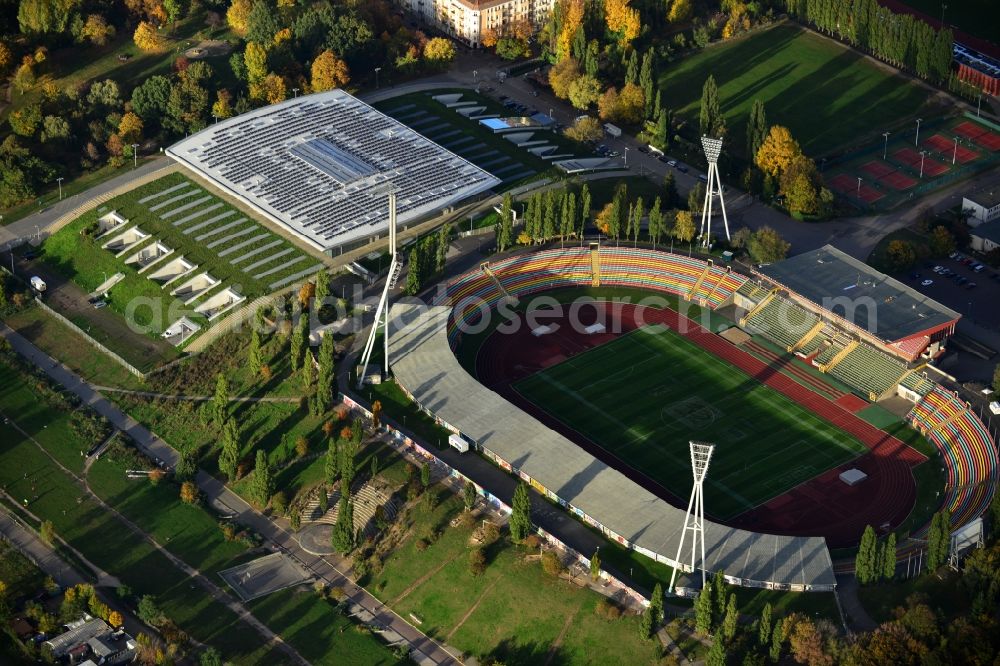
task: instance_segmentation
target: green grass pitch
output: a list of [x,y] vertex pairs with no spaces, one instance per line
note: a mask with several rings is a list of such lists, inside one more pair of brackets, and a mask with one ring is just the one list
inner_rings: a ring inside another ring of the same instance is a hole
[[787,126],[806,152],[815,155],[858,143],[861,138],[875,136],[921,114],[929,96],[921,87],[886,67],[866,59],[864,55],[788,22],[750,36],[706,49],[697,54],[661,68],[660,84],[665,102],[687,120],[697,123],[702,86],[711,73],[719,86],[721,108],[728,126],[727,149],[744,154],[746,121],[754,98],[765,102],[768,122]]
[[656,325],[642,328],[519,381],[514,387],[521,395],[634,468],[641,471],[683,499],[691,492],[690,439],[716,444],[706,483],[706,513],[724,519],[732,518],[831,468],[866,452],[864,445],[773,389],[757,381],[664,326]]

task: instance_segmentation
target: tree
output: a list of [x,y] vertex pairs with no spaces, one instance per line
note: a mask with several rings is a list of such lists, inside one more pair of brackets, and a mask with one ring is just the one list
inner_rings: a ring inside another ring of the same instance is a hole
[[196,504],[199,500],[199,494],[197,486],[192,481],[184,481],[181,486],[180,493],[180,499],[187,504]]
[[223,661],[221,653],[215,647],[208,647],[199,657],[199,666],[223,666]]
[[51,520],[43,520],[40,526],[40,530],[39,534],[41,539],[47,544],[51,546],[55,544],[56,536],[54,525]]
[[109,25],[103,16],[96,14],[89,14],[80,31],[78,38],[79,41],[87,41],[96,46],[105,46],[114,36],[116,31],[114,27]]
[[563,99],[568,98],[571,84],[578,79],[581,75],[578,62],[574,59],[568,57],[558,62],[549,70],[548,79],[549,84],[556,96]]
[[811,180],[804,174],[800,173],[795,175],[789,187],[782,190],[786,197],[785,201],[790,213],[797,213],[810,215],[818,213],[819,207],[819,201],[817,189]]
[[145,624],[155,627],[159,625],[163,619],[163,614],[156,603],[154,598],[150,595],[144,595],[140,600],[137,607],[137,616]]
[[326,482],[331,484],[335,482],[339,474],[339,453],[336,439],[330,438],[324,464],[324,471]]
[[654,200],[653,206],[651,208],[648,215],[648,232],[655,249],[665,232],[665,218],[661,209],[661,197],[658,195]]
[[582,142],[591,141],[599,141],[604,135],[604,131],[598,119],[590,116],[582,116],[574,121],[572,125],[565,130],[566,136],[574,140]]
[[148,78],[132,91],[132,107],[134,112],[147,123],[155,122],[166,113],[171,91],[171,83],[165,76],[155,75]]
[[757,154],[767,135],[768,131],[765,108],[763,101],[759,99],[755,99],[751,107],[750,113],[748,117],[746,133],[746,139],[747,143],[746,147],[748,159],[753,159]]
[[69,28],[79,5],[79,0],[21,0],[18,6],[17,17],[21,32],[30,36],[65,33]]
[[486,563],[486,557],[484,549],[481,547],[474,547],[469,553],[469,561],[470,571],[473,576],[479,576],[485,571]]
[[833,666],[833,658],[824,652],[824,637],[812,619],[796,614],[794,614],[785,619],[785,629],[793,656],[798,663],[814,666]]
[[504,196],[499,219],[495,233],[496,237],[497,251],[502,252],[506,250],[512,244],[513,228],[513,202],[511,194],[508,191]]
[[274,73],[268,73],[263,79],[256,83],[251,83],[249,90],[251,98],[257,100],[266,102],[268,104],[276,104],[284,101],[287,97],[287,87],[284,78]]
[[695,620],[696,630],[705,637],[712,633],[713,625],[713,615],[712,588],[710,583],[706,583],[698,595],[695,602]]
[[304,314],[300,314],[299,319],[292,331],[290,338],[290,365],[293,372],[297,372],[302,363],[308,338],[308,317]]
[[278,22],[277,14],[273,9],[273,4],[264,0],[253,0],[248,13],[246,15],[246,26],[245,37],[248,42],[257,42],[262,44],[271,43],[281,27]]
[[767,602],[762,610],[758,626],[758,643],[762,646],[768,646],[771,640],[772,622],[772,608],[770,602]]
[[721,137],[725,132],[725,122],[720,110],[720,102],[718,89],[714,77],[710,74],[703,85],[699,116],[699,127],[702,135],[714,137]]
[[641,20],[638,10],[629,6],[629,0],[605,0],[605,20],[610,31],[619,34],[619,45],[624,46],[630,43],[639,35],[641,28]]
[[325,412],[332,406],[334,399],[335,371],[335,341],[333,335],[324,334],[321,339],[318,357],[319,373],[318,371],[316,399],[320,412]]
[[38,104],[30,104],[9,114],[8,121],[13,131],[17,134],[24,137],[32,137],[35,133],[42,121],[41,106]]
[[883,544],[881,557],[882,569],[880,576],[887,580],[891,580],[895,577],[897,548],[896,545],[896,537],[895,533],[890,533]]
[[784,126],[776,125],[771,127],[755,156],[755,163],[764,173],[777,178],[797,156],[803,155],[800,146],[791,135],[790,131]]
[[346,554],[355,548],[355,534],[353,524],[353,502],[351,501],[349,492],[344,488],[339,504],[337,520],[332,531],[332,545],[339,552]]
[[[993,377],[992,382],[992,387],[995,393],[1000,393],[1000,363],[994,369]],[[1000,497],[1000,492],[994,496],[996,497]]]
[[509,521],[509,526],[511,534],[511,538],[516,542],[520,542],[535,530],[531,518],[531,509],[529,492],[526,484],[522,482],[518,484],[515,490],[512,501],[512,511]]
[[673,236],[677,239],[683,242],[689,242],[694,238],[696,231],[695,225],[691,211],[677,211],[673,231]]
[[704,202],[706,194],[706,188],[704,184],[699,181],[692,186],[688,193],[687,204],[688,210],[692,212],[692,214],[701,212]]
[[683,23],[690,19],[693,13],[692,0],[672,0],[669,11],[667,15],[667,20],[673,24]]
[[5,75],[13,60],[12,52],[5,42],[0,42],[0,76]]
[[230,481],[236,480],[238,468],[240,448],[238,430],[235,422],[231,419],[227,419],[222,428],[222,446],[218,462],[219,469],[227,476]]
[[218,373],[216,379],[216,383],[215,390],[212,401],[212,416],[216,424],[221,424],[225,422],[229,414],[229,409],[230,395],[228,382],[224,374]]
[[639,627],[640,637],[647,640],[652,637],[654,624],[652,616],[651,609],[647,606],[640,617],[640,622]]
[[580,236],[583,237],[583,229],[590,220],[591,202],[591,194],[588,186],[585,182],[581,191],[581,215]]
[[266,49],[260,44],[251,41],[247,43],[243,56],[248,81],[253,84],[262,81],[266,76],[268,72],[267,53]]
[[726,666],[727,656],[724,644],[720,637],[715,637],[706,657],[706,661],[705,662],[707,666]]
[[916,253],[912,244],[908,241],[896,239],[889,242],[886,251],[886,257],[892,271],[902,271],[907,270],[913,265],[916,260]]
[[600,578],[601,570],[601,562],[598,551],[595,551],[590,560],[590,575],[593,582],[597,582]]
[[663,186],[663,205],[667,208],[671,208],[677,206],[681,200],[677,189],[675,175],[669,170],[664,177]]
[[128,144],[137,143],[141,142],[143,127],[143,120],[135,113],[129,110],[122,117],[119,123],[118,132],[124,142]]
[[124,623],[124,619],[121,613],[117,611],[111,611],[108,616],[107,621],[110,626],[116,629],[122,627]]
[[791,245],[787,242],[772,228],[767,225],[754,232],[750,239],[748,251],[752,259],[758,263],[771,263],[785,258]]
[[155,52],[161,50],[163,46],[163,42],[156,28],[150,23],[145,21],[141,21],[136,28],[133,35],[133,40],[135,44],[140,50],[148,52]]
[[463,488],[463,502],[466,511],[471,511],[475,505],[477,497],[477,492],[475,484],[471,481],[467,481]]
[[524,56],[528,56],[531,52],[528,43],[524,40],[508,36],[500,38],[496,44],[495,51],[497,56],[506,60],[515,60]]
[[17,69],[13,78],[13,82],[18,91],[22,94],[35,85],[36,80],[31,62],[25,61]]
[[431,478],[430,473],[430,467],[428,463],[422,463],[420,470],[420,478],[421,484],[424,490],[425,490],[429,487]]
[[772,634],[772,639],[769,652],[770,659],[774,663],[778,662],[781,654],[784,641],[784,622],[777,622],[774,627]]
[[930,242],[931,250],[935,256],[946,256],[955,251],[956,245],[955,238],[949,230],[944,226],[937,226],[932,230]]
[[264,361],[263,356],[261,339],[259,330],[255,327],[251,328],[251,337],[247,354],[247,367],[252,376],[256,377],[259,373]]
[[274,485],[274,478],[266,454],[262,449],[258,449],[256,454],[255,467],[251,481],[250,494],[261,507],[265,506],[273,493]]
[[727,643],[734,638],[738,624],[739,615],[736,603],[736,598],[734,593],[730,593],[726,607],[722,623],[722,636]]
[[454,43],[449,39],[442,37],[433,37],[425,44],[423,53],[424,58],[440,66],[446,66],[452,62],[456,55],[456,49]]
[[420,290],[421,286],[420,263],[420,254],[417,246],[411,249],[408,261],[407,277],[404,288],[404,294],[411,296],[415,296]]
[[570,83],[567,91],[569,100],[576,109],[586,110],[599,99],[601,92],[601,85],[597,78],[588,74],[583,74]]
[[871,525],[867,525],[863,533],[855,561],[855,572],[856,578],[860,584],[865,585],[872,582],[878,578],[878,574],[875,569],[876,561],[877,537]]
[[933,514],[928,534],[927,561],[928,571],[935,571],[947,561],[950,550],[951,533],[950,528],[950,513],[946,508]]
[[662,150],[666,150],[669,146],[669,125],[668,114],[666,110],[661,109],[656,120],[656,125],[653,140],[653,144]]
[[252,8],[251,0],[233,0],[227,11],[226,16],[227,22],[236,34],[243,36],[247,34],[249,27],[249,19]]
[[344,86],[350,81],[349,69],[346,63],[328,49],[318,55],[314,60],[311,67],[311,88],[313,92],[320,92]]

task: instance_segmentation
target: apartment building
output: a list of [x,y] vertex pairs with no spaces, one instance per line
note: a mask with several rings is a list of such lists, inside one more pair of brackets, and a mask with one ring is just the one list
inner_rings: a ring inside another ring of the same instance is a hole
[[502,32],[505,27],[525,19],[537,29],[546,21],[553,8],[555,0],[397,0],[398,4],[413,14],[419,16],[422,21],[443,31],[474,48],[480,47],[483,33],[487,30]]

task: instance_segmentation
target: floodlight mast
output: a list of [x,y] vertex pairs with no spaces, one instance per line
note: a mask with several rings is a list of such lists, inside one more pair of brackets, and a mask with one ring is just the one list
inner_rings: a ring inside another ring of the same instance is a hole
[[702,215],[700,231],[701,243],[703,247],[708,248],[711,243],[711,231],[712,201],[714,196],[718,195],[727,240],[730,240],[727,216],[724,203],[721,180],[717,164],[722,148],[722,139],[702,136],[701,141],[708,164],[707,182],[705,198],[702,209]]
[[364,383],[368,366],[374,347],[380,323],[384,328],[384,367],[383,376],[387,376],[389,372],[389,293],[391,289],[398,262],[396,236],[397,219],[396,212],[396,192],[389,190],[388,195],[389,221],[389,246],[391,258],[389,269],[383,290],[361,360],[362,369],[358,377],[358,388],[362,387]]
[[697,554],[700,545],[702,577],[702,588],[706,585],[705,562],[704,526],[705,521],[704,512],[703,484],[707,473],[711,457],[714,450],[714,445],[690,441],[690,452],[694,482],[690,499],[685,515],[683,528],[675,559],[677,564],[674,568],[671,577],[669,588],[670,593],[675,590],[675,581],[680,564],[683,546],[688,531],[692,532],[691,556],[690,565],[692,574],[697,570]]

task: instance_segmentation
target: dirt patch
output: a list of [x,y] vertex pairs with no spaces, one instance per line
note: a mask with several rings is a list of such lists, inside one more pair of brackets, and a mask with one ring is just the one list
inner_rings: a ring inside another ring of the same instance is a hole
[[222,40],[204,40],[189,48],[184,52],[184,56],[189,59],[194,60],[218,56],[226,55],[231,52],[233,47],[229,42]]

